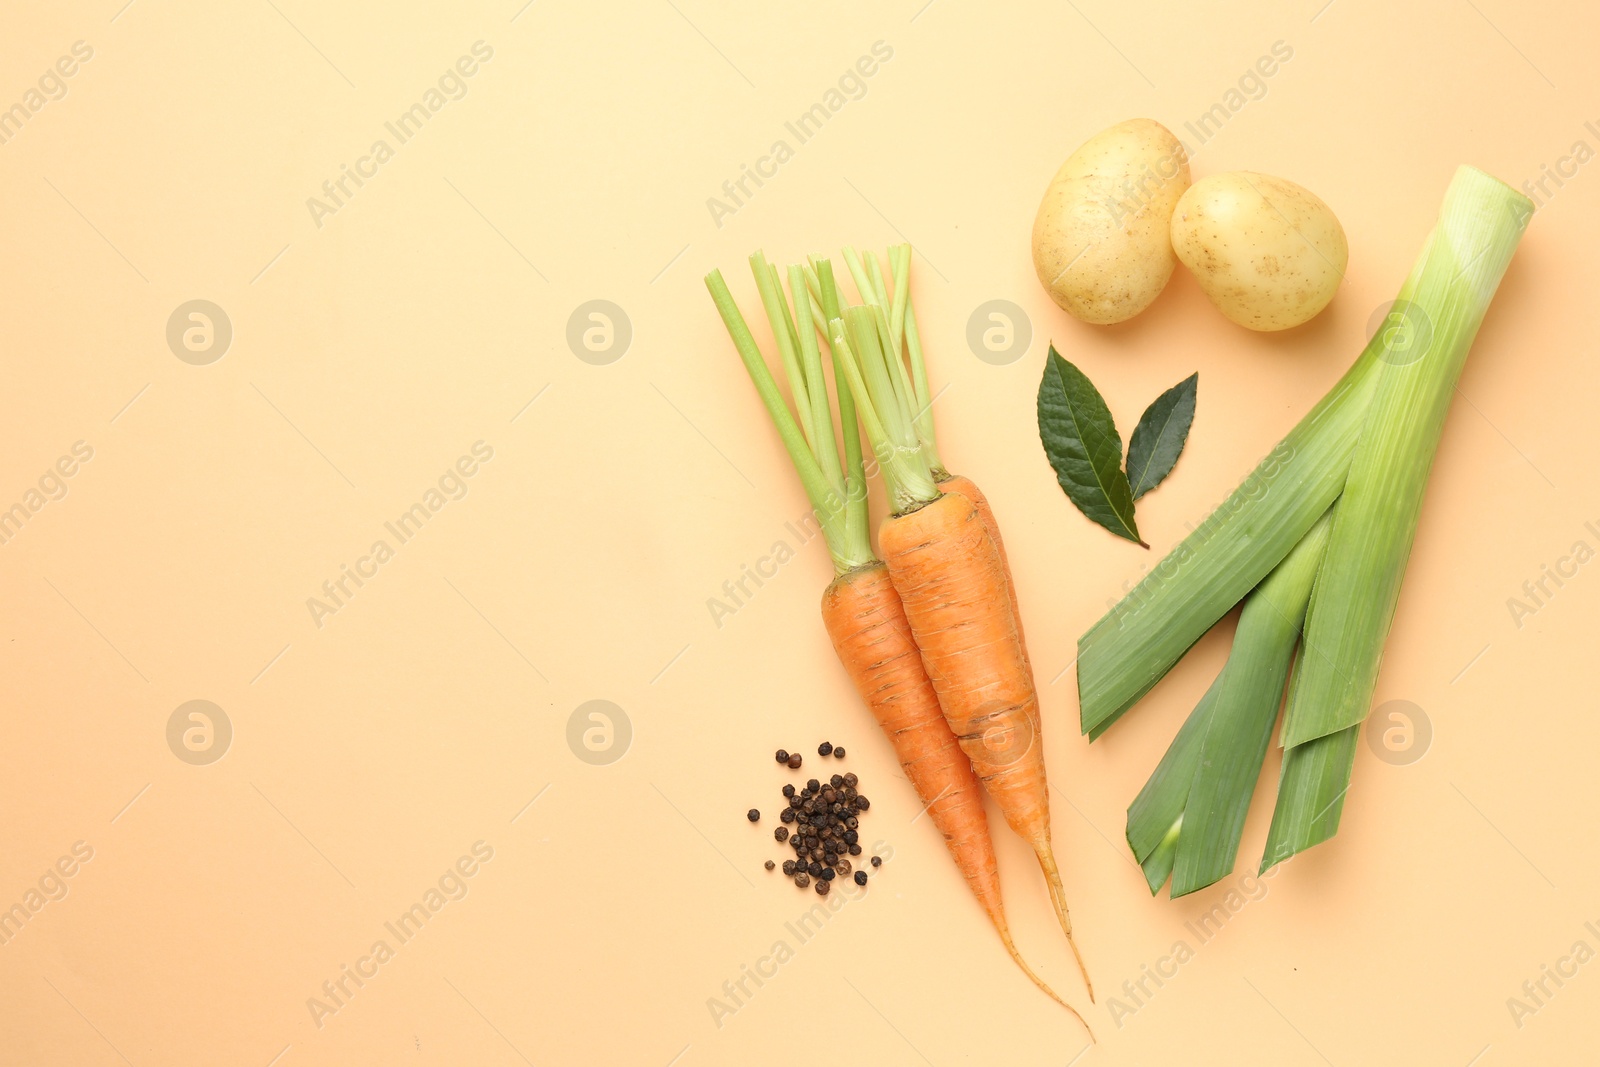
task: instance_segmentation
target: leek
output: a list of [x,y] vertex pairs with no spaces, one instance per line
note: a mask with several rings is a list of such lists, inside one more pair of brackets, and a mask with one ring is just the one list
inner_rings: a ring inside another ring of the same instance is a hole
[[1382,655],[1420,516],[1422,499],[1453,392],[1473,340],[1534,208],[1526,197],[1483,172],[1463,166],[1447,191],[1440,220],[1395,302],[1418,335],[1403,357],[1386,363],[1338,507],[1324,565],[1307,615],[1302,662],[1292,685],[1280,743],[1286,748],[1277,803],[1262,864],[1262,870],[1335,835],[1349,787],[1360,728],[1370,709]]
[[1186,651],[1282,561],[1341,492],[1386,347],[1381,331],[1333,388],[1259,464],[1216,510],[1145,576],[1131,592],[1079,639],[1077,667],[1082,731],[1095,740],[1164,676]]
[[[1286,750],[1262,870],[1335,834],[1350,780],[1361,721],[1369,711],[1381,658],[1416,529],[1423,495],[1456,383],[1480,324],[1534,209],[1528,198],[1479,170],[1461,166],[1446,192],[1440,215],[1396,301],[1403,329],[1380,329],[1347,373],[1224,503],[1080,640],[1077,661],[1082,729],[1094,740],[1142,697],[1219,618],[1250,593],[1230,659],[1129,811],[1129,842],[1155,892],[1170,872],[1175,896],[1202,887],[1231,869],[1249,797],[1281,695],[1282,676],[1298,638],[1281,741]],[[1280,616],[1273,627],[1256,604],[1271,602]]]
[[1361,723],[1369,710],[1379,664],[1418,523],[1423,495],[1450,403],[1470,347],[1533,208],[1525,196],[1479,170],[1462,167],[1447,191],[1439,220],[1396,300],[1412,328],[1427,334],[1384,365],[1350,469],[1324,562],[1326,578],[1315,591],[1307,623],[1307,653],[1286,714],[1282,743],[1288,747]]

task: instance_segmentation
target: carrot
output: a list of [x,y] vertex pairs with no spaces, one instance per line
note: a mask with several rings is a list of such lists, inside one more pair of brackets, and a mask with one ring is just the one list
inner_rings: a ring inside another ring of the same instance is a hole
[[[931,396],[916,317],[909,293],[910,245],[902,244],[889,249],[885,270],[870,252],[864,259],[851,248],[844,249],[847,264],[864,301],[881,313],[880,340],[893,356],[893,368],[900,389],[908,392],[913,409],[908,413],[918,446],[940,491],[962,494],[974,503],[1000,557],[1005,576],[1007,593],[1026,660],[1027,652],[1014,584],[999,526],[986,497],[969,477],[951,474],[945,467],[938,451],[932,407],[935,397]],[[910,373],[903,373],[899,353],[904,348]]]
[[[1004,913],[997,864],[977,779],[940,706],[900,600],[883,562],[873,556],[868,542],[865,482],[855,404],[849,391],[839,387],[839,418],[844,429],[842,462],[834,441],[826,388],[814,334],[791,319],[774,271],[759,254],[750,259],[789,377],[798,419],[785,403],[719,272],[714,271],[705,279],[730,334],[796,468],[819,520],[837,574],[822,598],[822,617],[839,659],[879,723],[963,876],[997,931],[1009,955],[1040,989],[1067,1009],[1088,1029],[1087,1023],[1026,964],[1014,944]],[[803,271],[791,267],[790,280],[799,324],[817,325],[825,319],[813,315]],[[826,260],[813,263],[820,299],[829,312],[837,312],[837,296]],[[841,373],[837,350],[833,350],[835,373]]]
[[879,527],[879,546],[944,713],[977,777],[1000,808],[1009,826],[1032,847],[1045,875],[1059,920],[1093,1001],[1092,982],[1074,939],[1060,873],[1051,848],[1049,801],[1042,746],[1037,694],[1006,590],[1005,567],[974,503],[962,495],[948,492],[912,512],[888,519]]
[[995,546],[1003,570],[1008,598],[1017,629],[1017,636],[1031,671],[1021,616],[1018,607],[1015,585],[998,523],[987,499],[978,486],[968,477],[935,470],[936,485],[942,492],[958,494],[965,497],[973,503],[984,526]]
[[1093,1001],[1092,982],[1074,938],[1061,877],[1051,846],[1049,800],[1041,740],[1038,699],[1016,612],[1006,564],[973,499],[958,493],[941,493],[924,443],[930,439],[909,402],[913,392],[894,344],[883,306],[846,308],[843,318],[829,321],[833,342],[878,460],[893,513],[879,528],[879,549],[898,593],[946,719],[979,778],[1013,829],[1034,851],[1045,876],[1056,913]]
[[898,595],[883,562],[875,562],[837,576],[822,595],[822,616],[838,657],[883,730],[957,866],[993,924],[1012,959],[1037,986],[1085,1023],[1079,1013],[1064,1001],[1027,965],[1014,945],[1003,908],[997,864],[975,771],[946,721]]

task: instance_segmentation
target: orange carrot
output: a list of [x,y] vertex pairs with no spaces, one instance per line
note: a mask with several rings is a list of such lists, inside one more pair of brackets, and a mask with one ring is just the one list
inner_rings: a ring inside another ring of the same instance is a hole
[[1072,932],[1063,886],[1051,845],[1049,801],[1039,724],[1038,700],[1007,594],[1003,562],[973,502],[953,492],[886,521],[879,528],[879,546],[946,718],[977,775],[1013,829],[1032,847],[1047,879],[1057,914],[1093,1000],[1092,984]]
[[903,409],[916,443],[939,490],[961,494],[973,502],[1000,556],[1005,575],[1007,593],[1026,659],[1027,653],[1014,585],[1002,536],[989,502],[975,483],[967,477],[949,473],[938,453],[930,389],[917,321],[909,289],[909,270],[913,251],[908,243],[891,247],[882,266],[870,251],[864,258],[848,247],[843,252],[863,301],[877,312],[877,323],[889,375],[898,385],[897,399],[910,399]]
[[876,561],[836,577],[822,596],[823,619],[837,653],[856,688],[874,714],[968,885],[983,907],[1011,957],[1039,988],[1084,1020],[1028,967],[1014,945],[1003,909],[998,870],[978,782],[941,709],[898,596],[883,563]]
[[[1014,945],[1003,909],[996,858],[976,777],[942,710],[888,571],[870,549],[865,483],[855,405],[848,390],[838,388],[839,416],[843,428],[842,459],[833,437],[826,385],[812,331],[813,320],[803,272],[791,267],[790,280],[798,320],[789,318],[775,272],[758,253],[751,262],[786,367],[797,413],[791,413],[718,271],[705,279],[730,334],[796,468],[821,525],[837,574],[821,600],[824,622],[842,664],[879,723],[955,861],[1014,961],[1041,990],[1088,1024],[1025,963]],[[830,312],[838,308],[831,270],[825,260],[815,262],[819,297]]]
[[1049,833],[1049,801],[1039,730],[1038,701],[1002,557],[973,500],[958,493],[943,494],[935,483],[935,470],[946,473],[929,458],[931,437],[909,404],[914,388],[904,371],[881,307],[850,307],[828,326],[879,464],[893,513],[879,528],[880,551],[896,587],[945,716],[977,774],[1011,826],[1033,848],[1045,874],[1057,915],[1093,1000],[1092,984],[1076,944]]
[[1031,665],[1028,655],[1022,620],[1018,606],[1015,586],[1006,551],[997,520],[987,499],[977,485],[964,475],[955,475],[941,471],[934,471],[937,488],[946,493],[955,493],[965,497],[973,503],[985,528],[996,548],[1004,574],[1008,598],[1016,624],[1018,640],[1022,644],[1024,659]]

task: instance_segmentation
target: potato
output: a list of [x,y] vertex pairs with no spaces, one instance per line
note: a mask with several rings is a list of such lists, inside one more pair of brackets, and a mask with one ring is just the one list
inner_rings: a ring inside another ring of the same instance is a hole
[[1151,119],[1133,119],[1108,128],[1088,140],[1064,162],[1050,183],[1037,213],[1032,236],[1033,261],[1040,282],[1058,305],[1082,321],[1104,324],[1126,321],[1150,305],[1166,285],[1176,265],[1168,228],[1173,209],[1191,180],[1184,146],[1164,127]]
[[1209,299],[1234,323],[1259,331],[1276,331],[1296,326],[1315,316],[1330,302],[1342,279],[1348,260],[1348,242],[1337,217],[1320,198],[1293,182],[1263,174],[1243,171],[1209,175],[1186,190],[1171,220],[1171,242],[1178,257],[1196,277]]

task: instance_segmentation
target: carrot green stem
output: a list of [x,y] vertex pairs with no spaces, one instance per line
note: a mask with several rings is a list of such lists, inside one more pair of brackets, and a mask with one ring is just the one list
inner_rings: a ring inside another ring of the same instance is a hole
[[[928,371],[922,357],[922,335],[917,330],[917,312],[910,301],[910,293],[906,293],[906,353],[910,358],[910,380],[917,396],[917,437],[922,438],[922,451],[935,478],[947,477],[950,473],[939,458],[939,443],[933,432],[933,397],[928,396]],[[906,253],[907,275],[910,267],[910,245],[902,245]]]
[[866,306],[871,309],[880,347],[885,356],[885,363],[900,406],[909,413],[915,410],[913,388],[900,356],[900,346],[896,342],[891,328],[885,288],[876,258],[868,252],[865,263],[853,247],[847,246],[843,250],[854,280]]
[[877,291],[865,269],[861,257],[853,246],[845,246],[842,251],[849,271],[863,302],[869,304],[875,302]]
[[[909,297],[909,268],[911,249],[909,243],[890,247],[888,254],[894,291],[891,307],[890,323],[897,350],[904,335],[907,304]],[[926,402],[926,396],[919,396],[919,402]]]
[[835,353],[839,354],[864,427],[871,442],[895,513],[904,513],[940,496],[909,423],[908,415],[894,389],[885,364],[872,309],[858,306],[844,309],[844,318],[830,321]]
[[847,541],[867,557],[871,558],[870,525],[860,428],[852,389],[848,385],[843,363],[827,328],[827,323],[840,315],[839,299],[831,264],[828,260],[815,258],[805,271],[808,287],[815,283],[817,297],[809,303],[818,328],[826,338],[833,367],[843,444],[843,467],[845,491]]
[[837,493],[845,494],[846,486],[834,434],[827,388],[811,314],[810,301],[801,267],[791,265],[788,270],[796,323],[801,365],[807,379],[808,395],[812,402],[813,433],[811,439],[814,453]]
[[814,423],[808,386],[798,359],[796,334],[775,272],[760,251],[750,255],[749,263],[774,336],[790,387],[799,424],[805,436],[808,448],[814,451],[816,447]]
[[[822,530],[836,573],[844,573],[874,560],[864,529],[856,536],[852,536],[848,500],[834,488],[833,479],[826,473],[784,400],[771,373],[719,270],[712,270],[705,278],[706,285],[751,379],[789,455]],[[770,270],[755,270],[758,287],[769,287],[775,277]],[[797,389],[797,407],[804,389],[797,358],[791,377]],[[775,322],[775,332],[782,336],[781,319]],[[826,404],[825,391],[817,399]],[[782,310],[783,320],[789,316],[787,310]]]
[[[886,350],[894,352],[898,380],[903,384],[911,419],[925,456],[936,480],[942,480],[950,475],[938,454],[925,361],[909,292],[909,273],[912,251],[909,243],[890,247],[887,254],[889,269],[885,276],[887,283],[874,283],[864,266],[857,280],[858,286],[865,284],[874,294],[866,299],[882,312],[882,327]],[[903,347],[910,377],[899,357]],[[875,270],[878,262],[869,254],[868,261]]]

